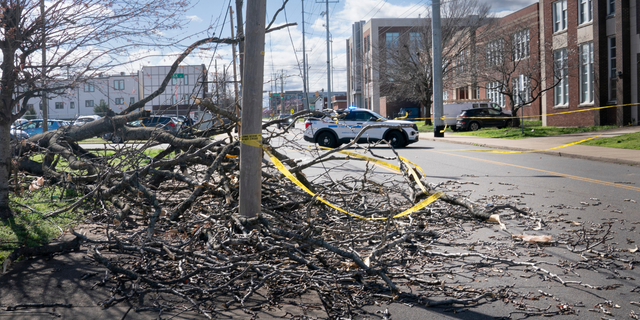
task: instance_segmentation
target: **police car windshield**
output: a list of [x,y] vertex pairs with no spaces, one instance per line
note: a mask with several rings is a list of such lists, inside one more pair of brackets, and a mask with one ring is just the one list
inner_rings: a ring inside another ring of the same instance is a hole
[[379,119],[379,121],[384,121],[388,120],[388,119],[381,115],[376,113],[377,112],[374,112],[370,110],[367,110]]

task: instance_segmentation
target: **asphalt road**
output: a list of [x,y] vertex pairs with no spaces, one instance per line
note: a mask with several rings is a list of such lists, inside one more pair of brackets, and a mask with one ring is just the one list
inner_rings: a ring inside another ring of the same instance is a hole
[[[640,221],[640,167],[532,153],[499,153],[487,152],[487,148],[433,141],[422,140],[405,148],[397,150],[399,154],[420,166],[426,174],[425,179],[432,184],[441,184],[448,192],[483,203],[490,199],[501,199],[520,208],[529,208],[535,217],[542,217],[543,225],[537,230],[518,224],[514,221],[504,221],[509,234],[550,235],[556,240],[566,239],[567,234],[587,233],[611,225],[604,244],[597,246],[598,253],[633,251],[640,241],[635,228]],[[548,261],[550,270],[576,282],[572,284],[562,284],[545,277],[539,277],[515,271],[508,277],[497,279],[486,278],[486,287],[513,285],[516,289],[530,292],[531,299],[553,311],[564,305],[572,306],[579,317],[586,319],[631,319],[640,313],[640,275],[635,267],[637,252],[613,269],[606,266],[586,267],[596,261],[588,257],[595,252],[583,254],[568,251],[566,242],[558,241],[557,246],[539,246],[541,257],[531,259]],[[383,316],[386,309],[391,319],[468,319],[527,318],[526,314],[512,309],[512,305],[497,302],[466,308],[426,308],[393,303],[382,306],[369,306],[362,309]],[[329,169],[332,180],[346,175],[364,174],[364,161],[349,160],[328,162],[304,172],[311,177]],[[468,244],[495,242],[504,232],[497,227],[487,228],[468,221],[460,221],[460,228],[469,231]],[[292,147],[291,143],[276,139],[272,144],[278,145],[302,162],[309,160],[312,156]],[[398,174],[380,166],[375,178],[384,181],[403,178]],[[371,149],[376,154],[390,157],[394,154],[386,146]],[[501,237],[504,246],[514,245],[511,236]],[[299,134],[290,138],[309,148],[310,144],[303,141]],[[457,278],[461,286],[475,286],[478,280],[466,282]],[[525,260],[530,257],[519,252],[509,258]],[[566,268],[553,268],[565,264],[576,266],[569,274]],[[555,316],[554,318],[576,319],[576,314]],[[525,301],[527,305],[535,302]]]

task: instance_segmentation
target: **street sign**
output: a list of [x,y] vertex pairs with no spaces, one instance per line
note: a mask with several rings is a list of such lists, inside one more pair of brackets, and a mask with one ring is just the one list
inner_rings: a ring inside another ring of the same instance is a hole
[[172,76],[172,78],[184,78],[184,73],[174,73]]

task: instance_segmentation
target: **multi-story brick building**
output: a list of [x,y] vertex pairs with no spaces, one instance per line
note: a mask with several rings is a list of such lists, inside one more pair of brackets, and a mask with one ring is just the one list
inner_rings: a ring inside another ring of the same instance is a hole
[[[444,81],[443,100],[470,99],[489,99],[509,109],[511,105],[524,103],[523,115],[542,119],[544,125],[556,126],[627,125],[638,125],[640,79],[640,8],[638,1],[620,0],[543,0],[496,20],[485,27],[478,28],[475,37],[476,42],[464,60],[457,56],[445,58],[454,60],[454,75]],[[348,104],[383,112],[385,99],[380,90],[380,68],[376,67],[371,48],[383,47],[388,37],[411,33],[411,29],[426,23],[427,19],[373,19],[367,22],[361,21],[354,24],[352,37],[347,40]],[[495,63],[519,62],[511,71],[501,71],[505,77],[493,80],[479,73],[491,60]],[[486,34],[499,34],[502,40],[492,39]],[[501,59],[495,53],[503,49]]]
[[[542,0],[540,4],[542,38],[552,45],[544,50],[543,60],[546,64],[545,72],[563,73],[562,83],[549,92],[543,101],[543,114],[549,115],[543,118],[545,124],[553,126],[584,126],[613,124],[621,126],[638,123],[638,95],[640,83],[640,15],[637,1],[619,0],[594,1],[590,0]],[[552,114],[568,111],[582,111],[557,115]],[[580,110],[599,108],[586,111]]]
[[394,114],[401,106],[397,105],[393,107],[384,103],[385,99],[380,100],[385,96],[381,87],[384,64],[384,52],[390,46],[407,41],[414,35],[420,34],[428,20],[419,18],[405,19],[372,19],[368,21],[360,21],[353,24],[352,29],[352,36],[346,41],[347,49],[347,105],[352,106],[366,108],[386,116]]

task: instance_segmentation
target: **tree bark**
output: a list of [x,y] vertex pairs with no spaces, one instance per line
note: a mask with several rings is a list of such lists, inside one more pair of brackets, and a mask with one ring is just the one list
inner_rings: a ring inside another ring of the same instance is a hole
[[10,141],[10,129],[11,123],[8,121],[0,121],[0,150],[4,150],[0,154],[0,219],[7,219],[13,217],[13,214],[9,206],[9,197],[10,185],[9,181],[11,172],[11,157],[12,155]]

